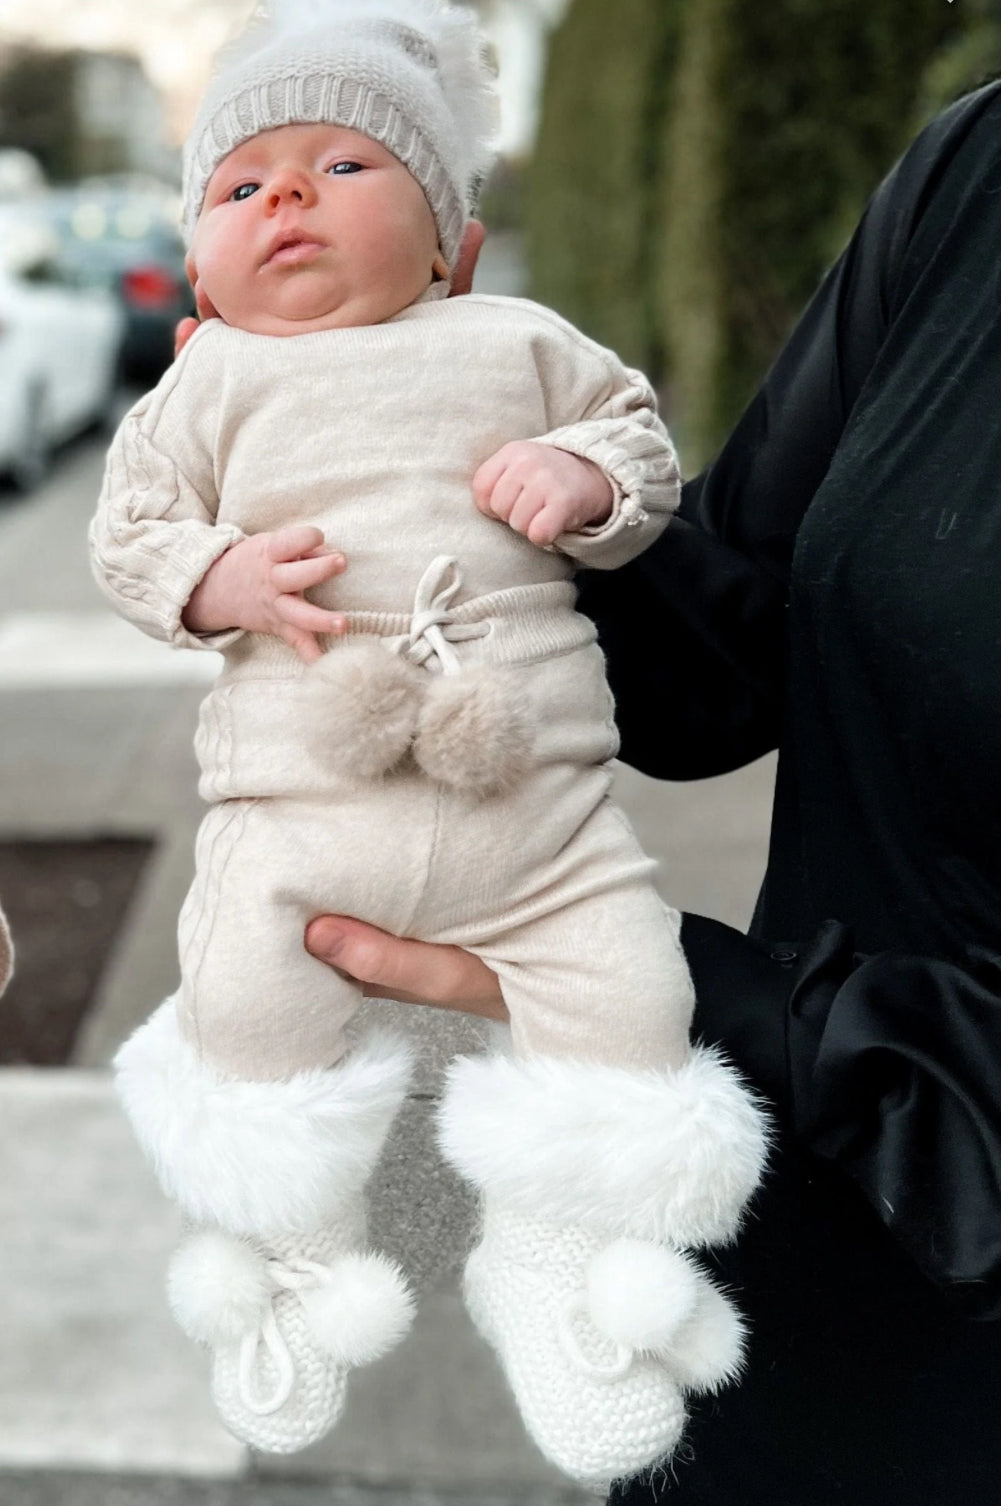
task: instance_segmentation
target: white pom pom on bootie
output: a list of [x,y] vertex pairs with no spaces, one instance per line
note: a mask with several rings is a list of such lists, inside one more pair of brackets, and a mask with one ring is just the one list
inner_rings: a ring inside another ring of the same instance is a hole
[[593,1258],[587,1270],[587,1309],[597,1328],[615,1342],[634,1351],[655,1355],[663,1360],[684,1390],[712,1392],[737,1378],[743,1362],[745,1326],[737,1310],[691,1258],[675,1250],[636,1239],[618,1239]]
[[264,1257],[246,1242],[215,1231],[206,1231],[192,1236],[181,1245],[172,1258],[167,1277],[168,1302],[173,1316],[183,1331],[197,1342],[214,1346],[236,1342],[259,1321],[270,1292]]
[[729,1299],[706,1277],[700,1281],[694,1313],[678,1330],[663,1351],[663,1359],[685,1391],[714,1392],[737,1379],[743,1366],[747,1332],[745,1323]]
[[430,677],[420,709],[413,748],[414,758],[430,778],[483,799],[513,788],[529,768],[534,732],[528,705],[515,671],[485,664],[473,664],[455,674]]
[[414,1316],[414,1300],[398,1266],[382,1255],[356,1253],[344,1257],[329,1267],[329,1277],[313,1288],[299,1292],[314,1342],[339,1363],[352,1368],[372,1363],[394,1348],[408,1332]]
[[377,778],[393,769],[406,754],[414,736],[423,689],[424,673],[377,643],[338,644],[307,669],[302,682],[309,713],[308,739],[324,764],[346,777],[364,780]]
[[593,1257],[586,1271],[587,1307],[596,1327],[614,1341],[632,1350],[657,1353],[668,1347],[682,1325],[694,1314],[698,1298],[698,1272],[681,1254],[671,1249],[639,1240],[620,1238]]

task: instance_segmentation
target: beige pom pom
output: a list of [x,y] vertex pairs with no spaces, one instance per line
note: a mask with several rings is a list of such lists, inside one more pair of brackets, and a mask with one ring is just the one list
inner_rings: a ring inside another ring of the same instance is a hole
[[533,740],[530,711],[516,672],[489,665],[472,665],[455,675],[432,678],[429,683],[419,715],[413,751],[416,761],[433,780],[482,798],[513,788],[529,767]]
[[423,673],[377,643],[348,644],[336,646],[308,669],[303,681],[310,712],[309,738],[325,764],[343,775],[363,780],[376,778],[394,768],[406,754],[414,734],[423,685]]

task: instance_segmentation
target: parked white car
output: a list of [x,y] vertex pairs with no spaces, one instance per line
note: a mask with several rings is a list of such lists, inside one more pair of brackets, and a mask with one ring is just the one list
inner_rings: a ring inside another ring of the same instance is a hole
[[60,245],[50,225],[28,206],[4,206],[0,212],[0,466],[23,490],[35,485],[44,473],[53,447],[109,415],[115,389],[124,319],[115,299],[104,288],[86,287],[70,280],[60,261]]

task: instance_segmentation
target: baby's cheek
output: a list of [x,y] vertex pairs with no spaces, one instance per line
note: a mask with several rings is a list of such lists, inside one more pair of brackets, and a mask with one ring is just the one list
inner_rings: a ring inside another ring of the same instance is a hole
[[201,291],[208,299],[220,317],[227,323],[239,323],[238,315],[242,312],[246,299],[241,293],[241,280],[238,271],[221,259],[210,259],[197,270]]

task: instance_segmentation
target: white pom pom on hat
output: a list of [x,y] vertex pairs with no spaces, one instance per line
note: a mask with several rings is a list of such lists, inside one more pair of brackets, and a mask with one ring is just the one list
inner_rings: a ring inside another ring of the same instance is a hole
[[378,141],[402,161],[422,187],[436,221],[442,253],[451,269],[480,184],[493,160],[498,110],[484,43],[472,11],[444,0],[272,0],[222,54],[186,145],[184,157],[183,215],[185,232],[190,240],[211,175],[231,150],[260,132],[293,123],[326,123],[348,127]]

